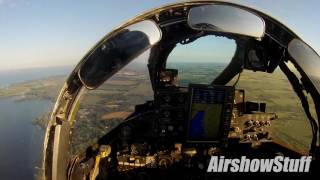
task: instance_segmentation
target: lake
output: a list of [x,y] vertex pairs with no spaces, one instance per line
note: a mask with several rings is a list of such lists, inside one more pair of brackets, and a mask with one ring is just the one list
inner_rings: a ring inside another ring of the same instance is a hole
[[41,166],[42,151],[43,145],[44,130],[32,124],[32,120],[52,108],[53,103],[46,100],[32,100],[17,102],[12,98],[8,98],[4,99],[0,99],[0,174],[2,180],[17,179],[34,179],[34,174],[37,168]]
[[[53,107],[53,103],[47,100],[35,100],[17,101],[13,98],[0,98],[0,170],[1,180],[22,179],[34,179],[34,175],[38,168],[41,167],[41,162],[43,145],[44,131],[39,127],[32,124],[32,120],[46,112],[50,111]],[[11,84],[27,81],[47,78],[47,77],[59,75],[66,75],[71,71],[72,67],[54,67],[52,68],[40,68],[16,70],[4,71],[0,71],[0,88],[5,87]]]

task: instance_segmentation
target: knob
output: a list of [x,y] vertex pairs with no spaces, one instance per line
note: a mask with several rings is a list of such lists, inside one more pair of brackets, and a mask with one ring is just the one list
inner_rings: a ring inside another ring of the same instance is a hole
[[111,151],[111,146],[107,145],[101,145],[99,149],[100,155],[102,157],[108,157],[110,155]]
[[249,140],[251,140],[251,136],[248,134],[247,133],[244,137],[244,139]]
[[251,120],[250,120],[246,122],[247,126],[252,126],[253,125],[253,121]]
[[266,125],[269,126],[271,126],[271,121],[266,121]]
[[239,127],[235,127],[234,130],[234,131],[238,133],[241,132],[240,128]]
[[164,114],[165,117],[169,117],[170,116],[170,112],[169,111],[165,111]]
[[171,164],[171,163],[170,159],[166,158],[161,158],[159,161],[159,166],[163,168],[168,168]]
[[170,96],[165,96],[164,98],[165,102],[170,102],[171,99]]
[[198,163],[198,168],[202,170],[203,169],[205,168],[204,164],[200,163]]
[[253,134],[252,137],[253,140],[258,141],[259,140],[257,135],[255,134]]
[[256,126],[260,124],[258,120],[257,119],[254,123],[255,126],[256,124]]

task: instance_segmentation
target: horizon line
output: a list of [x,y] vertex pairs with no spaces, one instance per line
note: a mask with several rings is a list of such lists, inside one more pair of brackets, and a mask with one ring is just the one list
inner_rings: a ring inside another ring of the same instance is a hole
[[[28,67],[24,67],[10,68],[0,69],[0,72],[10,71],[25,70],[37,69],[54,68],[71,67],[76,67],[77,64],[67,64],[65,65],[44,66],[40,66]],[[228,63],[220,62],[197,62],[183,61],[180,61],[176,62],[167,62],[167,64],[181,63],[194,64],[226,64]],[[132,62],[132,64],[148,64],[144,62],[134,61]]]

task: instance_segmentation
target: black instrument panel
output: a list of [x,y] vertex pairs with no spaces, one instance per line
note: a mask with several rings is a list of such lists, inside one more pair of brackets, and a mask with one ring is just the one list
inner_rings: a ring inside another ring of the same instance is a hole
[[[158,89],[155,95],[155,99],[154,103],[155,107],[156,120],[157,136],[161,139],[167,141],[195,143],[224,143],[227,137],[230,126],[230,122],[231,118],[234,99],[234,88],[230,86],[214,86],[195,84],[191,84],[189,88],[179,87],[167,87],[163,89]],[[192,125],[197,123],[191,119],[194,113],[198,113],[197,119],[204,124]],[[194,131],[200,131],[202,130],[202,136],[194,136]]]
[[184,138],[185,130],[185,123],[187,111],[188,92],[186,88],[170,87],[172,88],[159,89],[155,94],[154,103],[155,107],[156,123],[157,132],[156,136],[160,138],[159,140],[163,139],[166,142],[168,138],[171,141],[180,141]]
[[190,84],[189,89],[189,109],[188,107],[189,114],[187,126],[187,142],[198,143],[208,143],[212,144],[221,145],[226,142],[228,135],[232,113],[233,106],[234,100],[234,87],[230,86],[213,85],[207,86],[209,85]]

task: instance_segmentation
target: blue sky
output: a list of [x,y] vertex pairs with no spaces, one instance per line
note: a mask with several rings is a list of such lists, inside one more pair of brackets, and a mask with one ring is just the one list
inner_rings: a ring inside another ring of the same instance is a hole
[[[97,41],[114,27],[145,10],[175,1],[173,0],[118,0],[114,1],[108,0],[79,0],[75,1],[67,0],[0,0],[0,70],[9,69],[50,66],[73,65],[77,63],[81,58]],[[239,2],[256,8],[264,11],[288,25],[292,29],[320,53],[320,37],[317,32],[320,30],[320,24],[318,19],[320,16],[320,1],[312,0],[305,1],[299,0],[235,0],[235,2]]]

